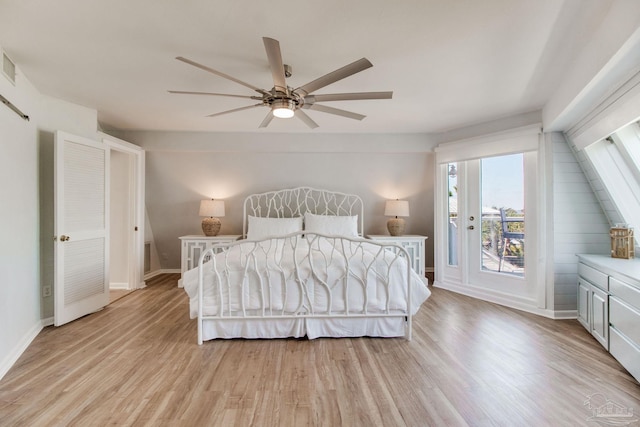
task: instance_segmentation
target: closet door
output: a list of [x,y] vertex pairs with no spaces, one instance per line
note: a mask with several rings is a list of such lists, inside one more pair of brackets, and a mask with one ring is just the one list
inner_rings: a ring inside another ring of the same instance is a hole
[[58,131],[55,136],[54,149],[54,194],[55,238],[54,325],[59,326],[100,309],[109,303],[108,256],[108,182],[109,159],[108,150],[104,144]]

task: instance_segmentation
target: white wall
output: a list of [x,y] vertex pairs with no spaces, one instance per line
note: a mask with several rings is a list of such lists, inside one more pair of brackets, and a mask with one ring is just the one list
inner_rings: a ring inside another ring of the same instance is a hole
[[131,156],[127,153],[112,150],[110,157],[111,162],[110,187],[110,209],[109,230],[110,238],[109,279],[111,288],[129,288],[129,260],[130,252],[124,248],[129,248],[129,238],[131,207],[131,187],[132,183],[131,168]]
[[145,243],[150,243],[149,264],[149,272],[144,275],[146,276],[152,276],[159,273],[161,271],[161,267],[159,255],[157,249],[153,232],[148,216],[148,212],[145,207],[145,224],[144,233],[145,231],[144,239]]
[[[640,2],[636,0],[617,0],[611,2],[607,11],[602,17],[597,29],[589,34],[591,40],[583,49],[570,68],[566,69],[561,83],[543,109],[543,121],[546,131],[566,131],[582,119],[609,94],[638,70],[640,42]],[[609,129],[605,132],[611,132],[616,129]]]
[[222,218],[221,234],[242,234],[242,200],[251,193],[301,186],[308,186],[358,194],[363,198],[365,209],[364,234],[387,234],[386,225],[387,218],[383,215],[385,199],[409,199],[411,215],[407,220],[406,234],[422,234],[428,236],[425,265],[433,267],[433,156],[430,143],[425,136],[407,135],[319,135],[208,134],[183,132],[124,132],[121,138],[140,144],[146,151],[146,205],[162,269],[180,269],[180,247],[178,238],[183,235],[202,234],[201,219],[198,215],[199,200],[209,198],[220,198],[226,201],[226,216]]
[[90,138],[97,139],[97,111],[42,95],[34,88],[17,67],[15,86],[0,74],[0,93],[8,99],[30,117],[30,121],[25,121],[8,108],[0,104],[0,223],[2,227],[2,238],[0,242],[0,329],[0,377],[2,377],[41,329],[43,324],[42,320],[53,316],[53,297],[41,298],[42,286],[53,284],[53,137],[55,130],[59,129]]
[[2,377],[40,329],[39,242],[38,211],[38,135],[37,125],[38,113],[38,95],[35,89],[17,73],[15,87],[0,73],[0,93],[25,113],[31,117],[31,121],[25,121],[3,104],[0,105],[0,222],[2,229],[0,244],[0,326],[0,377]]

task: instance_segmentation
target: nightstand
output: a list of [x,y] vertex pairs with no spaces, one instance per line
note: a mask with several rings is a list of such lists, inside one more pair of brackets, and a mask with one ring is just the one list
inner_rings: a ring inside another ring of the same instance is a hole
[[[181,241],[181,276],[188,270],[197,267],[201,254],[216,244],[221,243],[230,243],[239,239],[242,235],[221,235],[215,236],[193,235],[178,237]],[[182,288],[182,277],[178,282],[178,286]]]
[[428,237],[419,235],[404,235],[400,236],[380,235],[366,235],[367,238],[375,241],[379,241],[387,243],[392,243],[400,246],[408,252],[412,269],[426,282],[425,271],[425,242]]

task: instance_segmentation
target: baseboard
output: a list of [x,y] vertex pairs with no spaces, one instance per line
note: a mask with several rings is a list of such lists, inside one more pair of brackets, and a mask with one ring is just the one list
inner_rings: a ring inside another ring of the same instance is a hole
[[54,325],[54,317],[50,317],[41,320],[43,329],[45,327]]
[[181,269],[159,269],[152,272],[145,274],[144,279],[144,280],[148,280],[161,274],[166,274],[181,273]]
[[113,282],[109,284],[109,289],[112,290],[129,290],[129,284],[125,282],[120,283],[118,282]]
[[4,359],[0,364],[0,378],[1,380],[20,357],[43,328],[43,322],[39,320],[28,332],[22,339],[14,348]]
[[578,319],[578,314],[577,310],[554,310],[553,313],[553,319],[562,320]]
[[469,288],[455,284],[439,281],[433,283],[433,287],[444,289],[474,298],[537,315],[548,318],[560,320],[561,319],[573,319],[577,318],[577,311],[567,310],[561,310],[557,311],[539,308],[529,303],[524,299],[517,299],[495,294],[490,294],[475,288]]

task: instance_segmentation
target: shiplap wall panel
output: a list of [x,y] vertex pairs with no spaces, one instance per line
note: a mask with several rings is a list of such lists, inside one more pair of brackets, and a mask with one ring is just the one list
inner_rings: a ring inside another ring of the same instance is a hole
[[577,295],[577,253],[609,253],[609,234],[610,224],[594,191],[595,189],[602,191],[603,187],[601,183],[591,180],[597,176],[589,163],[580,164],[587,160],[582,152],[575,153],[560,132],[551,134],[553,158],[554,238],[554,311],[575,310]]

